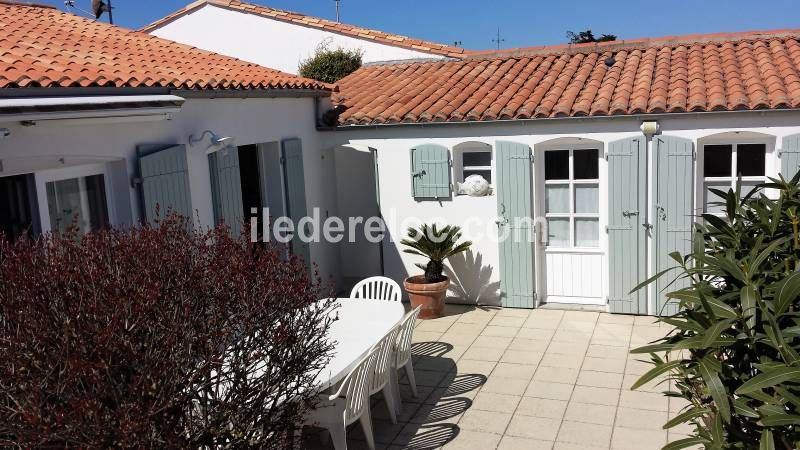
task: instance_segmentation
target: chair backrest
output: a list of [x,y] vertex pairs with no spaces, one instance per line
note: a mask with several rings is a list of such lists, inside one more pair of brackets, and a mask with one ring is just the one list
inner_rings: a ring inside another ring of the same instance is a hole
[[370,383],[374,372],[378,356],[377,345],[372,347],[368,353],[353,369],[347,376],[341,384],[338,391],[331,396],[331,400],[338,398],[345,398],[345,406],[343,414],[344,423],[348,425],[352,423],[360,417],[368,407]]
[[393,279],[377,276],[365,279],[356,284],[351,293],[352,298],[374,299],[378,300],[401,301],[401,290],[399,285]]
[[411,343],[416,320],[422,306],[418,306],[417,308],[407,313],[401,322],[398,326],[398,331],[396,339],[395,354],[396,361],[395,362],[396,367],[401,367],[405,365],[411,356]]
[[381,339],[375,347],[377,355],[374,373],[370,383],[370,393],[372,394],[383,388],[388,382],[393,363],[391,359],[394,355],[395,344],[400,325],[398,324]]

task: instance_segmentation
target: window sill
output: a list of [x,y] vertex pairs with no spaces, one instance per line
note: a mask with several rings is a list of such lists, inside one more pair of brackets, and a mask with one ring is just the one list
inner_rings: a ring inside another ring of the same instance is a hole
[[545,253],[556,253],[563,254],[567,253],[572,254],[589,254],[593,255],[598,254],[605,254],[605,250],[601,248],[597,247],[565,247],[561,248],[557,247],[545,247]]

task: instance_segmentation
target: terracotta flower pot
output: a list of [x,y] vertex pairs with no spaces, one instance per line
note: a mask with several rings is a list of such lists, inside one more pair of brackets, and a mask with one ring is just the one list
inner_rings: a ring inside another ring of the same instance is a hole
[[419,317],[421,319],[433,319],[442,317],[444,309],[444,301],[446,293],[450,283],[449,279],[436,283],[426,283],[423,275],[408,277],[404,282],[404,287],[409,296],[412,309],[421,306]]

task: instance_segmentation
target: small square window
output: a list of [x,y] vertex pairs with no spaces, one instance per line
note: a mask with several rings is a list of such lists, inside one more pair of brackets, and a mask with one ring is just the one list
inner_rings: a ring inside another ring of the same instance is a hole
[[599,174],[598,149],[586,149],[584,150],[574,150],[573,154],[574,162],[574,179],[599,179]]
[[552,218],[547,220],[548,228],[547,232],[548,236],[548,246],[555,247],[570,247],[570,218]]
[[732,176],[732,145],[704,145],[704,177],[728,177]]
[[737,167],[738,175],[745,176],[765,176],[765,163],[766,145],[762,144],[739,144],[737,147]]
[[570,186],[567,184],[558,184],[554,185],[547,185],[545,188],[545,208],[547,213],[570,213],[570,205],[569,198]]
[[562,180],[569,179],[569,150],[558,150],[554,151],[545,151],[545,180]]
[[463,152],[462,157],[463,167],[471,167],[480,166],[487,167],[491,166],[491,153],[487,151],[483,151],[479,152]]

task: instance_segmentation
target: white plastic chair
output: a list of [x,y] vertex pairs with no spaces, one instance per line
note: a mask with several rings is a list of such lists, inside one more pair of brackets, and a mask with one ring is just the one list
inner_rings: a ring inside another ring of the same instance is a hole
[[391,374],[394,366],[393,362],[396,339],[399,329],[399,324],[387,333],[375,347],[377,356],[376,360],[375,369],[371,380],[369,394],[370,396],[382,391],[390,417],[393,423],[397,425],[397,415],[399,398],[392,382]]
[[400,394],[398,370],[401,368],[405,369],[414,398],[418,396],[418,392],[416,384],[411,354],[411,344],[415,322],[422,306],[420,306],[407,313],[399,325],[396,340],[392,371],[392,381],[398,400],[398,412],[402,407],[402,399]]
[[347,450],[346,431],[347,427],[359,419],[370,450],[375,448],[369,402],[369,388],[378,358],[378,348],[376,344],[369,352],[356,366],[340,385],[336,393],[320,395],[320,403],[315,410],[310,412],[305,419],[305,424],[318,426],[328,430],[335,449],[340,450]]
[[373,299],[378,300],[397,301],[401,301],[401,290],[399,285],[393,279],[379,276],[364,279],[355,285],[351,292],[351,298]]

